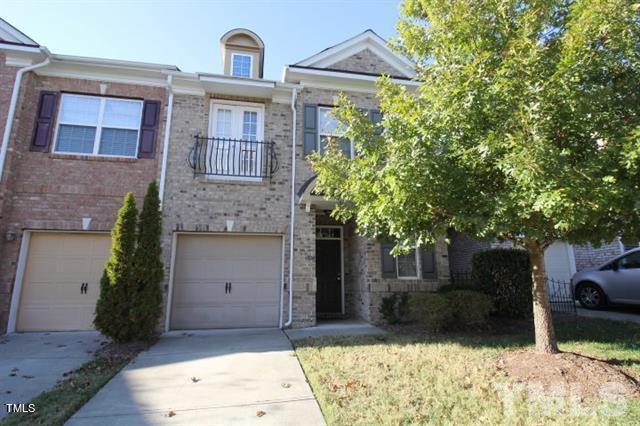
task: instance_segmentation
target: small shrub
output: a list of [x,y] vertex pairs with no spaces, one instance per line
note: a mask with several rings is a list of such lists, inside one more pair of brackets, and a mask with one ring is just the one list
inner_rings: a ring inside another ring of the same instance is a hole
[[479,290],[491,297],[494,307],[494,313],[500,316],[515,318],[526,318],[532,316],[532,295],[531,266],[529,256],[525,250],[513,249],[491,249],[475,253],[473,257],[473,280]]
[[394,293],[386,297],[383,297],[379,311],[386,322],[390,324],[395,324],[398,322],[398,318],[395,308],[398,294]]
[[405,292],[403,293],[393,293],[386,297],[383,297],[379,311],[383,317],[384,320],[389,324],[396,324],[404,321],[409,313],[409,294]]
[[400,298],[399,298],[397,310],[399,319],[402,321],[404,319],[409,315],[410,311],[409,303],[410,297],[408,293],[404,292],[400,294]]
[[490,297],[481,292],[468,290],[456,290],[445,293],[444,296],[448,302],[452,312],[452,318],[448,328],[453,328],[462,329],[472,327],[477,327],[485,323],[493,307]]
[[437,332],[445,328],[450,322],[453,316],[453,312],[450,304],[446,297],[437,293],[419,293],[412,295],[409,302],[411,318],[425,327],[428,331]]

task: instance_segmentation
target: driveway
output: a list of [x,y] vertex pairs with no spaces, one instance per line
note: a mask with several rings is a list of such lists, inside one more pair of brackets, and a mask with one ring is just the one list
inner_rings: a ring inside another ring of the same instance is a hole
[[68,421],[67,425],[146,425],[157,424],[224,425],[231,424],[324,425],[322,414],[285,334],[278,329],[248,329],[183,332],[173,332],[163,335],[158,343],[138,357],[117,375]]
[[96,332],[58,332],[54,333],[25,333],[0,336],[0,404],[0,419],[7,415],[5,403],[26,403],[40,393],[53,387],[58,380],[62,378],[64,373],[77,368],[92,358],[93,354],[106,339]]

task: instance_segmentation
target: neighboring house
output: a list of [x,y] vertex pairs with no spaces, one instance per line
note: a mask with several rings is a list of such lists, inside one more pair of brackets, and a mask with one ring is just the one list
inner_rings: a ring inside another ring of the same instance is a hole
[[382,118],[375,95],[375,79],[384,73],[410,90],[416,87],[412,62],[390,50],[371,29],[284,69],[283,81],[263,80],[264,44],[256,34],[243,28],[229,31],[221,39],[223,74],[181,72],[176,66],[59,55],[51,52],[0,19],[0,132],[3,136],[0,160],[0,331],[91,330],[100,277],[110,249],[109,233],[124,195],[132,190],[140,204],[149,181],[158,179],[163,212],[163,260],[166,268],[164,329],[308,326],[323,318],[354,318],[379,322],[381,299],[391,293],[433,291],[450,280],[450,262],[454,272],[477,244],[455,240],[449,247],[442,238],[432,247],[418,247],[413,253],[395,258],[390,255],[391,242],[373,240],[357,235],[354,222],[340,224],[329,216],[334,203],[315,191],[315,178],[305,156],[324,147],[328,140],[338,138],[346,155],[354,155],[352,145],[340,137],[335,120],[329,114],[340,92],[344,92],[377,123]]
[[[575,245],[560,241],[556,241],[545,250],[545,265],[547,276],[555,280],[568,282],[576,272],[589,268],[595,267],[614,257],[619,255],[636,246],[626,246],[617,238],[610,242],[602,242],[599,247],[595,247],[591,244],[583,245]],[[489,249],[497,246],[497,244],[485,241],[479,241],[465,235],[452,233],[449,249],[451,271],[454,277],[464,277],[471,271],[473,254],[479,251]]]

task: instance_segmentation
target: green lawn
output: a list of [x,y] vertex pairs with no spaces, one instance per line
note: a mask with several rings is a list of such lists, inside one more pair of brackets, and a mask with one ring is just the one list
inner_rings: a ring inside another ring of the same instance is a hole
[[[634,400],[608,405],[604,402],[582,402],[561,398],[549,403],[549,399],[529,402],[511,379],[497,369],[496,362],[501,353],[530,347],[533,343],[530,329],[501,335],[482,333],[454,334],[431,337],[412,335],[391,334],[383,338],[372,336],[295,340],[296,352],[329,425],[375,424],[581,424],[640,424],[640,400]],[[581,319],[559,323],[557,327],[561,350],[570,351],[605,359],[640,377],[640,327],[629,323]]]

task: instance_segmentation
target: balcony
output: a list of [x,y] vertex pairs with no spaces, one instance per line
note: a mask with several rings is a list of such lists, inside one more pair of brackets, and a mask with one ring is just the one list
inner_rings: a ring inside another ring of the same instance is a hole
[[269,142],[223,138],[209,138],[196,136],[193,146],[188,155],[187,162],[194,172],[194,176],[201,175],[239,180],[259,180],[263,178],[270,178],[278,171],[278,162],[275,150],[275,143]]

